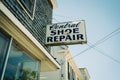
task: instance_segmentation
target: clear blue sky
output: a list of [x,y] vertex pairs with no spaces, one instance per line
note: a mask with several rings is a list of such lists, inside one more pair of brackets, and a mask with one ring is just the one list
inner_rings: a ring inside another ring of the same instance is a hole
[[[78,44],[76,45],[69,45],[69,48],[73,56],[75,56],[74,58],[76,63],[78,67],[85,67],[87,68],[91,78],[90,80],[120,80],[120,29],[120,0],[57,0],[58,8],[54,9],[53,12],[53,23],[62,22],[72,21],[77,20],[85,20],[86,25],[86,29],[87,39],[88,43],[83,45]],[[87,50],[86,49],[90,46],[87,45],[93,44],[99,41],[100,39],[101,41],[95,47],[88,50]],[[104,37],[107,36],[104,41],[103,36]],[[83,50],[86,50],[86,51],[82,53],[81,53]],[[117,29],[119,31],[114,31]],[[106,35],[111,34],[108,36]],[[102,38],[103,40],[101,40]]]

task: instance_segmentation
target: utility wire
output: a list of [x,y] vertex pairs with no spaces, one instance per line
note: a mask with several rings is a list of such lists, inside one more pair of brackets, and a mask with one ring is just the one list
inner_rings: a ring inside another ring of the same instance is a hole
[[117,29],[107,35],[95,43],[93,46],[96,46],[102,43],[115,35],[120,33],[120,28],[117,28]]
[[112,37],[116,34],[120,33],[120,28],[119,28],[115,30],[101,39],[95,43],[84,50],[77,54],[71,58],[69,60],[76,57],[85,52],[95,47],[104,42]]
[[51,18],[57,22],[61,22],[59,21],[55,18]]
[[68,19],[72,19],[74,18],[66,16],[55,14],[53,15],[56,16]]
[[72,19],[73,20],[74,19],[79,20],[81,18],[78,18],[67,16],[56,14],[54,14],[54,16],[59,17],[66,19]]
[[[115,62],[116,62],[120,64],[120,61],[110,56],[111,56],[100,50],[98,48],[89,46],[92,45],[91,43],[87,44],[89,47],[93,48],[95,50],[101,54],[107,57]],[[89,44],[91,44],[89,45]]]
[[[77,56],[93,48],[93,49],[97,51],[103,55],[116,62],[120,64],[120,61],[117,60],[107,54],[102,51],[101,51],[96,48],[95,47],[100,44],[104,42],[109,39],[115,35],[120,33],[120,28],[119,28],[115,30],[101,39],[92,45],[91,43],[91,45],[87,44],[89,47],[82,51],[78,54],[69,59],[67,60],[69,60],[76,57]],[[67,18],[71,18],[69,17],[61,16],[59,15],[55,15],[57,16]],[[58,22],[59,22],[57,19],[53,18],[55,20]]]

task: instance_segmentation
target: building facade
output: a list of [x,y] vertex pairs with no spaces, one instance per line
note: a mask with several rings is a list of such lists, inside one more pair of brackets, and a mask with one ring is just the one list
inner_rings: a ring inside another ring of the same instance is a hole
[[46,72],[42,72],[41,75],[41,80],[83,80],[81,74],[81,73],[78,68],[76,64],[71,55],[70,51],[69,51],[67,46],[54,46],[56,47],[52,47],[51,52],[52,54],[59,63],[61,67],[61,68],[55,71]]
[[90,76],[88,72],[87,68],[79,68],[80,72],[81,72],[82,78],[84,80],[90,80]]
[[0,0],[0,80],[39,80],[40,78],[40,74],[41,72],[50,71],[56,70],[60,68],[60,66],[59,64],[53,57],[50,53],[50,47],[45,45],[45,34],[46,26],[47,24],[51,24],[52,20],[52,11],[55,6],[56,8],[56,5],[55,0]]

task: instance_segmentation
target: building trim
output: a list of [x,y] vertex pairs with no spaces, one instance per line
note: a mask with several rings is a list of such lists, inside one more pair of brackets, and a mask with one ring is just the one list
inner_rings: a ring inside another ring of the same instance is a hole
[[56,0],[50,0],[52,4],[54,9],[58,7]]
[[85,74],[88,80],[89,78],[90,80],[90,76],[86,67],[82,68],[79,68],[79,70],[84,70]]
[[[25,48],[30,51],[28,52],[31,52],[32,54],[30,55],[33,55],[38,59],[41,61],[41,65],[42,69],[41,71],[44,71],[55,70],[59,68],[60,68],[60,66],[54,59],[44,48],[32,35],[20,22],[5,6],[0,0],[0,19],[2,23],[0,23],[1,27],[0,25],[0,27],[7,31],[13,38],[14,39],[19,42],[23,45],[27,47]],[[1,26],[4,25],[6,27]],[[37,53],[33,53],[34,51]],[[5,17],[6,15],[7,17],[7,18]],[[31,49],[33,50],[30,50]]]
[[72,54],[71,56],[69,49],[67,52],[67,59],[69,63],[75,72],[76,75],[78,76],[79,80],[82,80],[82,77],[80,72],[73,58],[72,59]]
[[69,50],[60,50],[58,53],[64,54],[66,56],[67,60],[68,64],[69,63],[76,75],[79,80],[82,80],[81,71],[80,73],[79,69],[76,64],[73,58],[72,57],[72,56]]

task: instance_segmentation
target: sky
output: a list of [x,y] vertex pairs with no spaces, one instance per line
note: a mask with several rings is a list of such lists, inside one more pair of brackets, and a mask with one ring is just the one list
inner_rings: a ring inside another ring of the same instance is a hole
[[82,44],[69,45],[69,49],[78,67],[83,67],[87,68],[88,71],[90,76],[90,80],[120,80],[120,38],[120,0],[56,0],[57,2],[58,8],[54,9],[53,12],[53,23],[65,22],[77,20],[85,20],[86,29],[87,39],[87,44],[81,45]]

